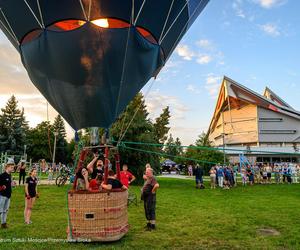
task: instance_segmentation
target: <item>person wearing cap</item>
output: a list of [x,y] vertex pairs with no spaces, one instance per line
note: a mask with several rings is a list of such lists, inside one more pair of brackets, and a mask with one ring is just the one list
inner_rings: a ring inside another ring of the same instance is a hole
[[4,173],[0,174],[0,207],[1,227],[3,229],[7,228],[7,222],[6,224],[7,216],[10,204],[10,200],[12,191],[11,182],[12,184],[12,179],[11,174],[14,170],[14,168],[15,164],[13,159],[9,158],[6,164]]

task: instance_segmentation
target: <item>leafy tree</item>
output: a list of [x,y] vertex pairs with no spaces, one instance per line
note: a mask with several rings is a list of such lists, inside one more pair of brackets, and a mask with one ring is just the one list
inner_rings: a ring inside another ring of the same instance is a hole
[[155,119],[155,123],[153,124],[155,136],[156,136],[156,140],[160,143],[164,144],[168,137],[167,136],[168,133],[170,129],[170,127],[168,127],[169,123],[170,115],[169,107],[167,105],[167,107],[163,109],[163,111],[160,116]]
[[[185,155],[185,157],[190,158],[192,158],[203,162],[198,164],[202,165],[207,172],[212,165],[213,164],[207,163],[204,162],[223,163],[224,159],[224,154],[221,152],[217,150],[209,150],[212,148],[208,139],[208,137],[206,133],[202,132],[199,136],[195,143],[195,145],[190,145],[190,147],[186,150]],[[192,161],[188,162],[191,164],[195,164],[196,163]],[[199,148],[196,147],[204,147],[203,149]],[[226,157],[226,161],[228,161],[227,159]]]
[[53,145],[54,141],[54,136],[52,132],[51,134],[51,126],[49,122],[44,121],[36,126],[36,127],[29,130],[28,135],[28,148],[27,153],[29,157],[33,159],[33,161],[37,161],[41,159],[45,159],[48,161],[52,161],[52,156],[50,153],[50,147]]
[[5,107],[1,109],[2,112],[0,116],[0,143],[1,151],[6,151],[10,154],[19,154],[19,155],[23,153],[24,147],[26,140],[26,133],[28,130],[28,123],[25,118],[24,109],[18,109],[18,103],[14,95],[8,101]]

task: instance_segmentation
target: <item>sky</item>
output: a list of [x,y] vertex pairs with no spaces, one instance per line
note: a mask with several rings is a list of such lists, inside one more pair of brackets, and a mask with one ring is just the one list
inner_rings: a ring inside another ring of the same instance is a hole
[[[300,40],[300,1],[294,0],[210,0],[207,6],[186,34],[155,81],[150,80],[148,84],[142,90],[145,96],[150,119],[154,120],[161,112],[164,107],[169,106],[171,111],[170,132],[174,138],[179,137],[183,145],[194,143],[200,133],[207,131],[215,106],[216,100],[221,82],[224,75],[240,83],[257,92],[262,94],[266,85],[294,108],[300,111],[299,92],[300,80],[300,52],[299,48]],[[32,127],[47,119],[47,102],[30,81],[17,53],[1,31],[0,36],[0,108],[4,107],[10,96],[14,94],[19,102],[19,108],[24,107],[26,117]],[[49,118],[51,122],[57,114],[55,110],[49,106]],[[74,131],[67,124],[68,140],[74,136]]]

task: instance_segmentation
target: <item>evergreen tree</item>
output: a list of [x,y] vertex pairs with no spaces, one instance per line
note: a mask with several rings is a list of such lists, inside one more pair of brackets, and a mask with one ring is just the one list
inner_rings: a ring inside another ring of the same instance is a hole
[[[122,140],[123,141],[128,141],[148,143],[159,143],[154,139],[156,138],[154,132],[153,125],[148,118],[148,114],[143,96],[140,92],[130,103],[127,108],[125,112],[122,113],[117,121],[113,125],[110,131],[111,136],[113,137],[115,141],[118,141],[122,135],[126,132]],[[142,176],[144,172],[146,163],[150,163],[152,167],[156,173],[160,170],[160,166],[159,159],[158,155],[145,152],[137,151],[142,150],[150,151],[158,153],[158,150],[154,147],[149,146],[145,145],[136,145],[126,144],[126,147],[120,147],[119,150],[121,158],[121,163],[127,163],[130,169],[140,182],[142,181]],[[129,127],[128,126],[131,120],[132,121]],[[134,149],[125,148],[127,147],[133,148]],[[135,112],[137,114],[134,116]],[[135,118],[132,120],[133,116]]]
[[175,159],[177,152],[175,145],[175,142],[173,136],[172,138],[172,134],[171,133],[167,141],[165,146],[164,151],[167,154],[171,156],[165,156],[168,158],[172,160],[176,160]]
[[196,141],[196,145],[199,146],[205,146],[209,147],[211,146],[211,142],[209,140],[208,134],[204,132],[202,132],[198,137],[198,139]]
[[167,105],[167,107],[163,109],[163,111],[159,117],[157,118],[156,119],[154,125],[154,131],[156,138],[156,140],[160,143],[164,144],[167,138],[168,138],[167,135],[170,129],[170,127],[168,127],[169,123],[170,115],[169,107]]
[[67,155],[67,147],[68,145],[66,139],[66,134],[65,125],[61,115],[58,114],[55,118],[54,122],[52,126],[52,131],[55,137],[55,133],[56,135],[56,147],[55,158],[55,162],[59,162],[66,163]]
[[23,154],[24,146],[26,142],[26,134],[28,130],[28,123],[25,118],[24,109],[18,109],[18,103],[14,95],[8,101],[5,107],[1,109],[2,113],[0,116],[0,139],[1,151],[6,151],[10,154]]

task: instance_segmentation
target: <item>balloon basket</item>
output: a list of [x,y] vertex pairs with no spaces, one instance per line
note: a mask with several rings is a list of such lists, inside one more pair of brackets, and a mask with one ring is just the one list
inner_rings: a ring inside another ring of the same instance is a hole
[[127,206],[128,192],[127,190],[120,190],[92,192],[86,191],[76,191],[72,190],[68,192],[68,211],[69,215],[68,238],[69,242],[88,242],[92,241],[109,242],[120,240],[128,231],[129,227],[128,222]]

